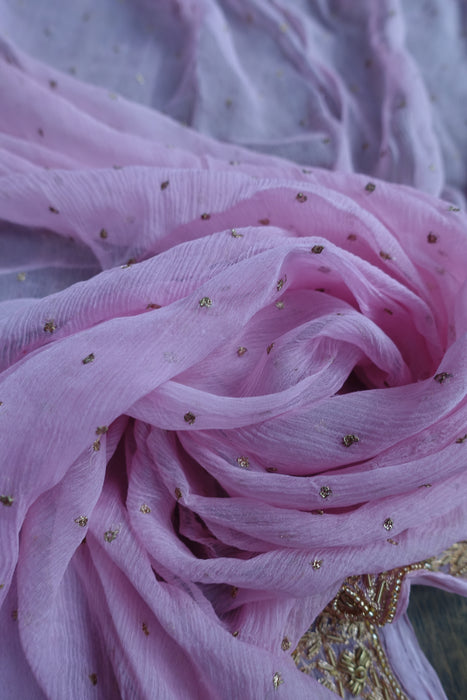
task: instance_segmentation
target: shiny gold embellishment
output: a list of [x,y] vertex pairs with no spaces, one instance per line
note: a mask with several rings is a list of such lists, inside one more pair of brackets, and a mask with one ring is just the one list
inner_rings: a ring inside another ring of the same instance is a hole
[[232,636],[236,638],[236,636],[237,638],[239,634],[239,630],[235,631],[232,634]]
[[74,522],[81,527],[86,527],[86,526],[88,522],[88,517],[84,515],[82,515],[74,519]]
[[243,234],[236,232],[238,231],[234,228],[232,228],[231,231],[231,236],[235,238],[239,238],[243,237]]
[[384,251],[380,251],[379,256],[384,260],[392,260],[392,258],[390,254]]
[[184,420],[190,425],[194,424],[196,419],[196,416],[191,412],[187,412],[184,416]]
[[272,350],[274,346],[274,343],[272,343],[267,347],[266,352],[267,350],[267,354],[271,354],[270,353]]
[[393,520],[390,518],[388,518],[384,521],[383,526],[387,531],[388,531],[392,530],[393,526]]
[[91,682],[93,686],[97,685],[98,679],[97,680],[97,675],[96,673],[93,673],[89,674],[89,679]]
[[127,263],[121,266],[121,269],[127,269],[129,268],[136,263],[136,259],[134,258],[130,258],[127,262]]
[[277,473],[278,469],[274,467],[268,467],[267,469],[266,467],[266,472],[271,473]]
[[93,451],[96,452],[100,450],[101,444],[100,439],[98,439],[93,442]]
[[347,685],[353,696],[359,695],[364,688],[367,678],[371,663],[371,657],[367,650],[359,645],[354,652],[344,651],[340,658],[339,663],[343,670],[348,676]]
[[147,625],[144,621],[142,624],[142,629],[145,636],[149,636],[149,630]]
[[311,561],[311,565],[314,570],[318,570],[320,569],[322,564],[322,560],[316,559],[314,559],[312,563]]
[[243,468],[248,469],[249,467],[249,461],[247,457],[241,456],[239,457],[237,457],[237,463]]
[[278,301],[275,303],[276,309],[277,307],[280,311],[281,310],[283,309],[285,305],[283,301]]
[[52,334],[56,329],[57,327],[54,321],[52,320],[47,320],[43,328],[44,332],[48,332]]
[[307,197],[303,192],[302,194],[301,192],[296,195],[296,200],[301,203],[303,203],[307,201]]
[[208,296],[204,297],[199,301],[199,306],[202,307],[208,308],[211,307],[213,302],[212,301]]
[[15,499],[11,496],[5,495],[0,495],[0,503],[5,506],[10,507],[11,507]]
[[86,365],[87,364],[92,363],[95,359],[95,355],[92,353],[89,354],[89,355],[85,357],[82,361],[82,364]]
[[105,426],[98,426],[96,429],[95,434],[99,436],[100,435],[102,435],[108,432],[108,426],[104,425]]
[[104,540],[109,543],[113,542],[117,537],[119,534],[120,530],[118,528],[114,530],[110,529],[104,533]]
[[350,233],[347,237],[348,240],[352,241],[356,241],[357,239],[357,235],[353,233]]
[[398,546],[399,544],[400,543],[395,540],[391,538],[389,538],[388,537],[387,542],[393,545]]
[[376,189],[376,185],[374,183],[370,182],[369,181],[365,187],[365,189],[366,191],[372,193]]
[[287,280],[287,276],[285,274],[284,277],[278,280],[277,284],[276,285],[276,289],[278,292],[282,290],[283,287]]
[[237,350],[237,354],[239,357],[244,355],[247,351],[247,348],[243,346],[239,346]]
[[284,651],[286,651],[290,649],[291,643],[287,637],[284,637],[282,640],[281,645],[281,649]]
[[149,514],[151,511],[150,507],[146,504],[145,503],[140,506],[140,512],[144,514]]
[[320,496],[324,499],[328,498],[333,493],[331,488],[328,486],[322,486],[320,489]]
[[421,485],[420,484],[419,488],[431,488],[432,486],[432,484],[430,483],[426,483]]
[[50,212],[55,214],[59,214],[59,210],[52,206],[49,206],[49,210]]
[[167,181],[162,182],[159,189],[164,190],[169,186],[169,180],[165,180]]
[[104,228],[102,228],[99,234],[101,239],[107,239],[108,237],[108,233],[106,229]]
[[452,378],[453,374],[446,372],[442,372],[435,375],[434,378],[435,381],[441,384],[445,382],[447,379]]
[[182,498],[182,492],[180,488],[178,487],[176,487],[174,492],[177,499],[177,500],[181,500],[179,499]]
[[427,235],[427,241],[432,244],[436,243],[439,237],[432,232],[429,232]]
[[239,588],[235,586],[232,586],[230,592],[231,597],[234,599],[237,597]]
[[347,434],[342,438],[342,442],[344,446],[348,447],[355,443],[359,442],[359,438],[357,435],[353,434]]
[[311,253],[316,254],[321,254],[324,249],[324,246],[320,245],[314,245],[311,249]]
[[204,213],[201,215],[201,219],[204,220],[209,220],[210,218],[210,214],[208,213]]
[[17,280],[21,282],[25,281],[26,277],[26,273],[24,272],[19,272],[17,275]]
[[465,436],[456,439],[456,444],[460,444],[464,443],[467,439],[467,434],[463,435]]
[[277,690],[281,684],[285,683],[284,682],[281,676],[280,672],[275,672],[273,676],[273,688]]

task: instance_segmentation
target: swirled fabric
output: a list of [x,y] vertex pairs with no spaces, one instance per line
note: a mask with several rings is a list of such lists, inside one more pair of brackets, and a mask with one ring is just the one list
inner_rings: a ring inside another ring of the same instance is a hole
[[[466,537],[467,361],[467,219],[463,211],[465,179],[460,119],[448,106],[453,85],[432,102],[417,57],[425,36],[437,36],[429,12],[419,12],[431,29],[413,27],[414,5],[327,3],[230,2],[101,5],[94,31],[91,14],[79,24],[48,2],[0,4],[7,33],[0,42],[0,265],[0,540],[1,698],[183,699],[334,698],[333,693],[297,668],[280,644],[285,637],[293,647],[350,575],[394,569],[427,558]],[[439,682],[427,669],[406,627],[403,604],[385,641],[405,693],[416,699],[444,697]],[[85,79],[115,87],[132,72],[131,92],[142,88],[145,106],[84,82],[30,56],[28,50],[62,69],[73,55]],[[110,12],[115,15],[112,56],[99,71],[99,41]],[[431,572],[412,576],[465,594],[467,586]],[[446,3],[440,36],[449,36],[462,4]],[[411,54],[403,42],[405,28],[415,48]],[[196,131],[175,122],[172,116],[187,120]],[[152,41],[136,42],[143,29]],[[32,15],[35,30],[22,31]],[[400,597],[407,602],[409,581]]]

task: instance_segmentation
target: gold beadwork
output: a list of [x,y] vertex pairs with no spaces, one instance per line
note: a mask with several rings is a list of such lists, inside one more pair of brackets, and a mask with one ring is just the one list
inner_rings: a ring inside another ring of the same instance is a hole
[[100,450],[101,444],[100,439],[98,439],[93,442],[93,451],[95,451],[96,452]]
[[390,518],[388,518],[384,521],[383,526],[387,531],[390,531],[393,527],[393,520]]
[[233,599],[234,599],[237,597],[239,588],[235,586],[232,586],[230,590],[230,594]]
[[247,469],[249,468],[249,461],[247,457],[243,456],[239,456],[236,461],[242,468]]
[[276,307],[280,310],[282,310],[283,309],[285,305],[283,301],[277,301],[275,304]]
[[247,351],[247,348],[243,346],[239,346],[237,350],[237,355],[240,356],[244,355]]
[[184,416],[184,420],[190,425],[194,424],[196,419],[196,416],[191,412],[187,412]]
[[359,442],[359,438],[357,435],[353,434],[347,434],[342,438],[342,442],[344,446],[348,447],[355,443]]
[[320,488],[320,496],[324,499],[325,499],[332,495],[332,489],[328,486],[325,485]]
[[452,374],[448,372],[440,372],[434,376],[434,380],[440,384],[444,383],[447,379],[452,378]]
[[284,277],[278,280],[277,284],[276,285],[276,289],[279,293],[283,287],[287,280],[287,276],[285,274]]
[[307,201],[307,197],[303,192],[302,194],[301,192],[296,195],[296,200],[301,203],[303,203]]
[[311,253],[316,254],[321,254],[324,249],[324,246],[322,245],[314,245],[311,249]]
[[372,193],[376,189],[376,185],[372,182],[368,182],[365,188],[366,191]]
[[82,364],[86,365],[87,364],[91,363],[95,360],[95,356],[94,353],[90,353],[89,355],[85,357],[82,361]]
[[81,527],[86,527],[86,526],[88,522],[88,517],[84,515],[82,515],[74,519],[74,522]]
[[318,570],[320,569],[322,564],[322,560],[316,559],[314,559],[312,563],[311,561],[311,565],[314,570]]
[[273,676],[273,688],[277,690],[281,684],[285,683],[284,682],[281,676],[280,672],[275,672]]
[[50,320],[46,321],[46,322],[43,328],[44,332],[48,332],[52,334],[56,329],[57,327],[53,319]]
[[388,253],[384,251],[380,251],[379,256],[384,260],[392,260],[392,256]]
[[287,637],[285,636],[282,640],[281,645],[281,649],[284,651],[288,651],[286,650],[290,649],[291,643]]
[[119,528],[117,528],[113,530],[111,529],[107,530],[104,534],[104,540],[109,543],[113,542],[117,537],[118,536],[120,531]]
[[108,426],[104,425],[105,426],[98,426],[95,432],[97,436],[102,435],[108,432]]
[[208,213],[204,213],[201,215],[201,219],[204,220],[209,220],[210,218],[210,214]]
[[231,231],[231,236],[235,238],[239,238],[243,237],[243,234],[236,232],[238,231],[234,228],[232,228]]
[[436,243],[438,239],[438,236],[432,232],[429,232],[427,235],[427,241],[432,244]]
[[204,297],[199,301],[199,306],[202,307],[208,308],[211,307],[213,302],[212,301],[208,296]]
[[464,443],[467,439],[467,434],[463,435],[465,436],[456,439],[456,444],[460,444]]
[[140,506],[140,512],[144,514],[149,514],[151,511],[150,507],[146,504],[145,503]]
[[14,501],[14,497],[7,495],[0,495],[0,503],[5,506],[10,507],[11,507]]

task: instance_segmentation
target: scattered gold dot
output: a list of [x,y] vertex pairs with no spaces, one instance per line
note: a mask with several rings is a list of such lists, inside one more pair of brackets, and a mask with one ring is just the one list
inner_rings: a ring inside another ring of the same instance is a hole
[[288,638],[286,637],[285,636],[282,640],[281,645],[281,649],[284,651],[288,651],[286,650],[290,649],[291,644]]
[[314,245],[311,249],[311,253],[316,254],[321,254],[324,249],[324,246],[320,245]]
[[357,239],[357,235],[353,233],[350,233],[347,237],[348,240],[352,241],[356,241]]
[[275,672],[273,676],[273,685],[274,689],[278,689],[279,686],[284,683],[284,682],[279,672]]
[[208,213],[204,213],[201,215],[201,219],[204,220],[209,220],[211,215]]
[[322,486],[320,489],[320,496],[324,499],[328,498],[333,493],[331,488],[328,486]]
[[432,484],[428,483],[426,483],[421,485],[420,484],[419,488],[431,488],[432,486]]
[[434,378],[435,381],[441,384],[448,380],[448,379],[452,378],[453,374],[446,372],[442,372],[435,375]]
[[146,504],[145,503],[140,506],[140,512],[144,514],[148,514],[151,512],[151,508]]
[[316,559],[314,559],[312,563],[311,561],[311,565],[314,570],[318,570],[320,569],[322,564],[322,560]]
[[50,212],[55,214],[59,214],[59,210],[52,206],[49,206],[49,210]]
[[26,277],[26,273],[24,272],[19,272],[17,275],[17,280],[21,282],[25,281]]
[[236,460],[240,467],[247,469],[249,468],[249,461],[247,457],[241,456]]
[[178,501],[182,496],[182,492],[180,488],[178,487],[176,487],[174,492],[177,499]]
[[276,307],[281,310],[285,307],[285,303],[282,301],[277,301],[275,304]]
[[355,443],[359,442],[359,437],[356,435],[352,434],[348,434],[343,437],[342,441],[344,445],[344,446],[348,447]]
[[97,685],[97,674],[95,673],[91,673],[90,675],[89,673],[89,678],[93,686]]
[[184,416],[184,420],[190,425],[194,424],[196,419],[196,416],[191,412],[187,412]]
[[243,346],[239,346],[237,350],[237,354],[238,356],[242,356],[247,352],[247,348]]
[[142,624],[142,629],[145,635],[148,636],[149,636],[149,630],[147,625],[144,621]]
[[285,274],[284,277],[278,280],[276,287],[277,291],[281,291],[281,290],[286,282],[287,281],[287,277]]
[[202,307],[207,308],[211,307],[213,302],[212,302],[211,298],[207,297],[203,297],[199,302],[199,306]]
[[429,232],[427,235],[427,241],[432,244],[436,243],[438,239],[438,236],[432,232]]
[[387,542],[393,545],[398,546],[399,544],[400,543],[395,540],[391,538],[389,538],[388,537]]
[[98,435],[102,435],[108,432],[108,426],[104,425],[105,426],[98,426],[96,429],[95,434]]
[[390,518],[388,518],[384,521],[383,526],[387,531],[390,531],[393,527],[393,520]]
[[380,251],[379,256],[384,260],[392,260],[392,258],[390,254],[384,251]]
[[266,350],[267,351],[267,355],[268,353],[269,355],[272,350],[274,346],[274,342],[272,343],[268,346]]
[[113,530],[111,529],[109,530],[104,533],[104,540],[109,543],[113,542],[117,537],[119,534],[120,530],[118,528]]
[[2,505],[9,507],[11,507],[14,501],[14,498],[11,496],[4,495],[0,495],[0,503],[2,503]]
[[266,467],[266,472],[271,473],[277,473],[278,469],[274,467],[268,467],[267,469]]
[[234,599],[237,597],[239,588],[235,586],[232,586],[230,592],[231,597]]
[[301,203],[303,203],[307,201],[307,197],[303,192],[302,194],[301,192],[296,195],[296,200]]
[[101,239],[107,239],[108,235],[107,229],[103,228],[100,230],[100,234],[99,234]]
[[99,451],[101,446],[100,439],[97,439],[97,440],[93,442],[93,451],[95,452]]
[[312,514],[318,515],[322,515],[324,514],[324,510],[320,509],[316,510],[311,510]]
[[127,262],[127,263],[121,266],[121,269],[127,269],[129,268],[136,263],[136,259],[134,258],[130,258]]
[[234,228],[232,228],[231,231],[231,236],[235,238],[239,238],[243,237],[243,234],[236,232],[238,231]]
[[90,353],[89,355],[85,357],[82,361],[82,364],[86,365],[87,364],[91,363],[95,360],[95,356],[94,353]]
[[374,183],[370,182],[369,181],[365,187],[365,189],[366,191],[371,193],[376,189],[376,185]]
[[88,522],[88,517],[84,515],[82,515],[74,519],[74,522],[81,527],[86,527],[86,526]]
[[58,327],[54,324],[56,323],[52,320],[48,320],[45,324],[43,330],[45,331],[43,332],[48,332],[52,334],[56,329]]
[[236,637],[234,638],[238,637],[239,633],[238,629],[236,632],[235,630],[232,634],[232,636]]
[[260,224],[265,225],[265,226],[270,224],[270,219],[268,218],[262,218],[264,219],[260,219],[259,222]]
[[464,443],[467,439],[467,435],[466,433],[463,437],[457,438],[455,442],[458,444],[460,444]]

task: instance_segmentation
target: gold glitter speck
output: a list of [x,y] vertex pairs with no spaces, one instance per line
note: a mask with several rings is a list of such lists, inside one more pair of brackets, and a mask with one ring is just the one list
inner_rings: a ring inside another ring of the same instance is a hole
[[427,241],[432,244],[436,243],[438,239],[438,236],[432,232],[429,232],[427,235]]
[[239,238],[243,237],[243,234],[236,232],[238,231],[234,228],[232,228],[230,232],[231,232],[231,236],[235,238]]
[[84,515],[82,515],[74,519],[74,522],[81,527],[86,527],[86,526],[88,522],[88,517]]
[[285,275],[283,278],[279,279],[276,285],[276,289],[277,291],[281,291],[283,287],[287,280],[287,278]]
[[320,488],[320,496],[324,499],[325,499],[332,495],[332,489],[328,486],[325,485]]
[[93,442],[93,451],[96,452],[100,450],[101,444],[100,439],[98,439]]
[[311,249],[311,253],[316,254],[321,254],[324,249],[324,246],[320,245],[314,245]]
[[398,546],[399,544],[400,543],[395,540],[391,538],[389,538],[388,537],[387,542],[393,545]]
[[279,672],[275,672],[273,676],[273,688],[277,690],[281,684],[285,683],[284,682]]
[[453,376],[451,373],[446,372],[442,372],[440,373],[439,373],[434,376],[434,380],[439,383],[442,384]]
[[235,586],[232,586],[230,592],[231,597],[234,599],[237,597],[239,588]]
[[376,188],[376,185],[372,182],[368,182],[366,186],[365,185],[365,190],[370,193],[374,192]]
[[10,507],[11,507],[15,499],[11,496],[5,495],[0,495],[0,503],[5,506]]
[[119,534],[120,530],[118,528],[113,530],[111,529],[107,530],[104,534],[104,540],[109,543],[113,542],[117,537]]
[[278,301],[275,303],[276,309],[277,307],[280,311],[281,310],[283,309],[285,305],[283,301]]
[[344,446],[349,447],[353,444],[359,442],[359,438],[357,435],[353,434],[347,434],[342,438],[342,442]]
[[383,526],[387,531],[390,531],[393,527],[393,520],[390,518],[388,518],[384,521]]
[[151,508],[146,504],[145,503],[140,506],[140,512],[144,514],[148,514],[151,512]]
[[182,492],[180,488],[178,487],[176,487],[174,492],[177,499],[179,501],[182,496]]
[[247,457],[243,456],[239,456],[236,461],[242,468],[247,469],[249,468],[249,461]]
[[467,434],[465,434],[465,435],[461,437],[456,439],[456,444],[461,444],[467,441]]
[[56,323],[52,320],[47,320],[43,328],[44,332],[48,332],[52,334],[56,329],[58,327],[54,324]]
[[25,281],[26,277],[26,273],[24,272],[19,272],[17,275],[17,280],[21,282]]
[[192,412],[187,412],[184,416],[184,420],[190,425],[192,425],[195,423],[196,417]]
[[322,560],[316,559],[314,559],[312,563],[311,561],[311,565],[314,570],[318,570],[320,569],[322,564]]
[[291,643],[287,637],[285,636],[282,640],[281,645],[281,649],[284,651],[286,651],[290,649]]
[[390,254],[384,251],[380,251],[379,256],[384,260],[392,260],[392,258]]
[[201,215],[201,219],[204,220],[209,220],[211,215],[208,213],[204,213]]
[[108,233],[106,229],[104,228],[102,228],[99,234],[101,239],[107,239],[108,237]]
[[105,426],[98,426],[96,429],[95,434],[98,435],[102,435],[108,432],[108,426],[104,425]]
[[303,203],[307,201],[307,197],[303,192],[302,194],[301,192],[296,195],[296,200],[301,203]]
[[212,302],[211,298],[207,297],[203,297],[199,302],[199,306],[203,308],[207,308],[211,307],[213,302]]
[[95,357],[94,353],[91,353],[83,359],[82,362],[84,365],[92,363],[95,359]]
[[237,354],[239,357],[244,355],[247,351],[247,348],[243,346],[239,346],[237,350]]

